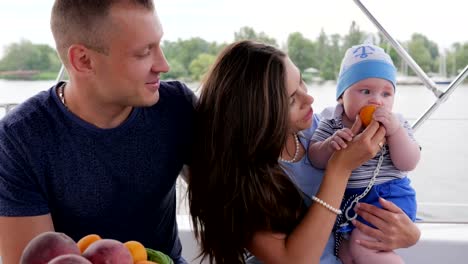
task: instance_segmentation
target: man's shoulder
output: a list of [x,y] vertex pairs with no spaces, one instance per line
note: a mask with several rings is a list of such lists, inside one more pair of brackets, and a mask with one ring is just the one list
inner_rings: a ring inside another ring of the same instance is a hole
[[194,111],[197,99],[193,91],[184,84],[180,82],[176,81],[170,81],[166,82],[161,82],[159,91],[160,95],[160,101],[155,105],[156,109],[171,109],[172,114],[175,115],[178,113],[184,116]]
[[28,99],[14,108],[8,113],[0,120],[0,127],[2,128],[7,127],[11,128],[16,125],[28,122],[32,127],[34,122],[41,122],[39,117],[41,112],[47,108],[47,105],[50,101],[50,89],[48,90],[42,91]]
[[161,81],[160,84],[160,88],[164,90],[172,90],[173,92],[182,91],[186,89],[189,89],[186,84],[182,83],[183,82],[172,80],[168,80],[170,81]]
[[162,96],[171,97],[183,97],[192,100],[193,95],[194,97],[194,92],[185,84],[181,82],[177,81],[161,81],[160,88],[160,92]]

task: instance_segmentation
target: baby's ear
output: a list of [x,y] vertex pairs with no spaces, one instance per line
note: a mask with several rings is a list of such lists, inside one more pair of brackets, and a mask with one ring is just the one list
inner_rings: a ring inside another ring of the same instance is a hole
[[343,104],[343,101],[342,96],[337,100],[339,102],[337,103]]

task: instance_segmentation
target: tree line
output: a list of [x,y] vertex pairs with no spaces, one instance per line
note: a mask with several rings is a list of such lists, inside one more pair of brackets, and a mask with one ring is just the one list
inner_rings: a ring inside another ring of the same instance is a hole
[[[270,44],[287,52],[291,59],[303,73],[313,72],[323,80],[335,80],[339,71],[341,60],[346,50],[351,46],[362,43],[366,39],[371,38],[373,43],[382,47],[389,53],[399,71],[406,75],[415,75],[402,61],[396,52],[380,33],[374,34],[362,31],[356,23],[352,22],[347,34],[343,36],[336,34],[327,34],[323,29],[315,40],[308,39],[298,32],[290,33],[285,43],[279,45],[277,40],[262,32],[256,32],[252,27],[242,27],[239,31],[234,33],[234,41],[248,39]],[[228,43],[209,42],[201,38],[197,37],[185,40],[180,39],[176,41],[163,41],[162,48],[171,67],[171,71],[163,75],[164,79],[176,79],[188,81],[199,81],[214,62],[216,57]],[[0,61],[0,78],[8,78],[8,74],[1,74],[7,72],[14,72],[29,71],[38,76],[30,76],[34,79],[55,78],[61,64],[59,59],[54,49],[47,45],[39,44],[34,44],[26,40],[7,46],[4,57]],[[455,43],[448,49],[441,52],[437,44],[422,34],[414,33],[409,41],[399,41],[413,58],[426,73],[438,73],[441,66],[446,71],[447,75],[454,76],[468,64],[468,42],[462,43]]]

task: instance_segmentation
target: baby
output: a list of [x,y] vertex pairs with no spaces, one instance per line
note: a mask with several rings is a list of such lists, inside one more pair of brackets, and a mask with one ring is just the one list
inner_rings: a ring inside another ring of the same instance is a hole
[[[381,143],[381,151],[373,158],[352,172],[342,204],[343,215],[337,221],[338,225],[337,236],[348,238],[339,243],[339,256],[343,263],[403,263],[403,259],[394,252],[385,252],[368,249],[358,244],[358,240],[374,240],[352,226],[351,220],[356,218],[353,208],[359,202],[369,203],[381,207],[379,203],[379,196],[392,202],[399,206],[414,222],[417,208],[414,189],[410,185],[410,181],[407,177],[407,172],[415,168],[420,158],[420,148],[413,136],[411,126],[402,116],[392,112],[394,102],[396,81],[396,70],[390,57],[384,50],[377,46],[367,43],[351,47],[347,51],[343,59],[337,84],[336,98],[339,103],[334,107],[326,109],[327,115],[323,114],[318,128],[312,137],[312,142],[309,147],[308,154],[313,165],[320,168],[325,168],[330,157],[335,150],[346,148],[347,142],[352,140],[353,135],[350,129],[362,108],[371,105],[375,107],[372,118],[380,123],[386,129],[386,142]],[[358,220],[368,224],[360,216]]]

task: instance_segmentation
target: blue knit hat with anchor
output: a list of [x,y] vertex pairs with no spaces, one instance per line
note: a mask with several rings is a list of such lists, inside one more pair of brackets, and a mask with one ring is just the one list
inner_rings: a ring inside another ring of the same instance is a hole
[[396,69],[389,55],[381,48],[370,43],[365,43],[351,47],[346,52],[342,62],[337,84],[336,97],[337,101],[340,98],[347,88],[356,83],[364,79],[371,78],[379,78],[387,80],[392,83],[394,88],[396,87]]

